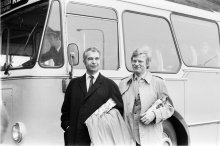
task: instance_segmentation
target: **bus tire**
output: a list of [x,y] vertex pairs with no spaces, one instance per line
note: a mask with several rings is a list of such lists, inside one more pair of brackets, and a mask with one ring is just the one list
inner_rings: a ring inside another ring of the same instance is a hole
[[163,146],[177,146],[177,139],[176,132],[174,128],[174,127],[170,121],[166,120],[164,121],[163,122]]

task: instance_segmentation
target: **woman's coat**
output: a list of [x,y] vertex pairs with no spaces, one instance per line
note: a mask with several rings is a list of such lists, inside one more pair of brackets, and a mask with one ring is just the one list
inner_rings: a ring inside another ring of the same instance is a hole
[[[141,103],[141,113],[139,114],[142,114],[148,110],[158,99],[160,99],[165,102],[155,109],[150,109],[155,113],[156,117],[155,120],[148,125],[145,125],[141,122],[139,122],[140,144],[143,145],[160,145],[162,146],[162,134],[163,132],[162,121],[165,120],[170,117],[174,113],[174,109],[172,105],[172,101],[170,100],[164,80],[160,77],[154,76],[149,72],[139,85],[139,91]],[[132,81],[132,79],[134,75],[132,75],[122,80],[119,86],[122,95],[124,106],[124,116],[126,124],[128,125],[132,133],[133,125],[133,113],[132,113],[134,105],[135,97],[135,93],[134,89],[132,86],[133,79]]]

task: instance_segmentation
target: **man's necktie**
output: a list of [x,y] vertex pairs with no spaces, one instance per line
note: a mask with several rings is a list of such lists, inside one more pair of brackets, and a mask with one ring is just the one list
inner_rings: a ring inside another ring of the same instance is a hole
[[88,92],[93,84],[93,82],[94,76],[88,76],[90,77],[90,81],[88,90]]

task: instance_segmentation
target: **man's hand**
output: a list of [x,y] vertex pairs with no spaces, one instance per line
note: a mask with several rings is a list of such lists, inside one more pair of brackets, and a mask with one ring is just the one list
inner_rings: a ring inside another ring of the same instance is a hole
[[142,123],[146,125],[150,123],[154,120],[156,116],[155,116],[154,112],[150,111],[148,111],[146,112],[141,115],[140,114],[140,119]]

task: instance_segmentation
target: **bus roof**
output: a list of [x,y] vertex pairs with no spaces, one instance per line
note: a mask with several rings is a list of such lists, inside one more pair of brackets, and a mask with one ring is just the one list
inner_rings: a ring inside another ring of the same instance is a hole
[[120,3],[123,4],[127,3],[139,6],[144,6],[148,7],[155,8],[172,12],[179,13],[186,15],[189,15],[202,18],[207,19],[218,21],[220,22],[220,12],[212,11],[210,11],[193,7],[165,0],[125,0],[65,0],[66,3],[71,2],[86,3],[86,4],[107,6],[109,7],[113,7],[113,9],[116,4],[118,8],[119,6],[120,8]]
[[[125,3],[128,3],[141,6],[145,6],[155,8],[164,10],[172,12],[180,13],[182,14],[189,15],[197,17],[201,17],[207,19],[215,20],[220,22],[220,12],[212,11],[205,10],[189,6],[165,0],[120,0],[64,0],[66,1],[59,0],[66,3],[70,2],[74,2],[94,4],[106,6],[106,4],[111,3],[113,7],[115,2],[115,4]],[[34,3],[40,1],[45,1],[43,0],[24,0],[14,1],[2,0],[1,3],[1,15],[4,15],[10,12],[11,9],[15,10],[19,8],[20,7]]]
[[140,5],[151,7],[157,8],[173,12],[180,13],[188,15],[203,17],[203,18],[217,20],[215,21],[220,21],[220,12],[214,11],[210,11],[202,9],[189,6],[173,2],[172,2],[165,0],[134,0],[136,1],[130,0],[116,0],[119,1],[126,2],[135,4]]

